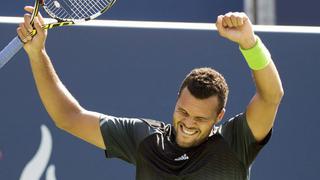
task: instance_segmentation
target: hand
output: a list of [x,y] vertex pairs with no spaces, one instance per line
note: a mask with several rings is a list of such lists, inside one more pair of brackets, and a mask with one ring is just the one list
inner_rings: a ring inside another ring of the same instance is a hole
[[233,12],[226,13],[228,14],[218,16],[216,24],[217,29],[220,35],[232,41],[237,43],[244,49],[248,49],[254,46],[256,42],[256,38],[254,34],[253,27],[249,19],[245,13]]
[[30,55],[31,54],[36,53],[40,51],[45,49],[45,42],[47,35],[47,31],[42,28],[43,24],[44,26],[44,21],[40,13],[38,13],[38,16],[34,18],[34,26],[37,32],[32,38],[31,33],[33,29],[32,25],[30,24],[31,18],[31,14],[34,9],[34,8],[30,6],[26,6],[25,8],[24,6],[24,10],[28,12],[28,13],[24,15],[24,22],[20,24],[17,30],[18,35],[23,42],[25,51]]

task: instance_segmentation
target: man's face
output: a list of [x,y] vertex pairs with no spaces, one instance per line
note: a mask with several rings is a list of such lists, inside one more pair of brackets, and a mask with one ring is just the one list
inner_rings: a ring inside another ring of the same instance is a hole
[[176,132],[176,141],[179,146],[185,148],[194,146],[198,145],[208,138],[211,132],[212,128],[214,124],[221,120],[224,114],[224,110],[217,114],[218,100],[218,96],[212,96],[206,99],[197,99],[191,94],[187,88],[184,88],[176,104],[173,116],[173,122],[174,128]]

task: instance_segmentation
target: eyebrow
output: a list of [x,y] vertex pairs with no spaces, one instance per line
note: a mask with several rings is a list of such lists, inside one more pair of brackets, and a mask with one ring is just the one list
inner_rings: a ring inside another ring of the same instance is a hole
[[[195,117],[195,118],[208,120],[210,119],[208,117],[196,116]],[[187,111],[183,108],[178,105],[178,109],[177,107],[178,110],[186,112],[188,114],[189,114],[188,111]]]
[[181,111],[185,112],[189,114],[187,111],[179,106],[178,106],[177,110],[180,111]]
[[178,109],[177,107],[178,110],[187,111],[178,105]]

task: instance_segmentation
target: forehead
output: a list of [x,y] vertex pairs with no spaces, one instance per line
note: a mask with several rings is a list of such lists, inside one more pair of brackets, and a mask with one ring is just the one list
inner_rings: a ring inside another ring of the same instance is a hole
[[218,97],[216,96],[212,96],[208,98],[204,99],[198,99],[193,96],[187,88],[184,88],[181,93],[180,96],[177,101],[177,107],[178,107],[182,108],[190,113],[200,114],[207,115],[216,114],[217,109],[218,105]]

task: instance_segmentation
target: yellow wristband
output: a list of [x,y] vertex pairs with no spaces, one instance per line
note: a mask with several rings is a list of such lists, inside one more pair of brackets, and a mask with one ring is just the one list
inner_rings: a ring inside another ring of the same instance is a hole
[[271,56],[268,50],[262,42],[258,36],[255,37],[257,37],[257,41],[255,45],[252,48],[248,49],[242,49],[240,46],[239,48],[242,53],[244,57],[247,62],[248,66],[253,70],[260,70],[266,67],[271,61]]

